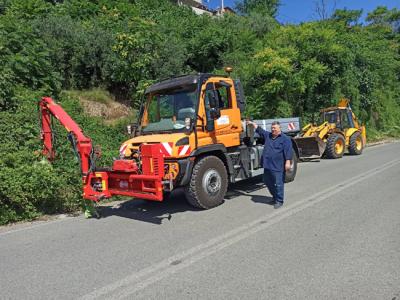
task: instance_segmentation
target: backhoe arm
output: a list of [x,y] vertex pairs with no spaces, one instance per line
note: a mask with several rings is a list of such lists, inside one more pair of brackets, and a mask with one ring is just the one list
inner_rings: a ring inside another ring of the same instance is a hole
[[50,161],[54,160],[56,154],[53,143],[53,133],[51,125],[51,118],[54,116],[69,133],[69,137],[76,153],[80,160],[81,170],[83,175],[87,175],[91,170],[91,166],[93,162],[93,148],[91,139],[85,136],[82,130],[79,126],[64,110],[60,105],[56,104],[52,98],[48,97],[44,97],[40,100],[39,105],[41,120],[41,137],[44,146],[43,153]]

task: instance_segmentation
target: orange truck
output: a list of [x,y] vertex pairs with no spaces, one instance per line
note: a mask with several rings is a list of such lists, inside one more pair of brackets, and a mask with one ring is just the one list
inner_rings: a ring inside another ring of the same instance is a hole
[[[152,85],[146,91],[137,123],[127,127],[131,138],[121,145],[118,157],[110,168],[100,168],[95,164],[97,153],[90,140],[61,107],[50,98],[44,97],[39,103],[42,119],[42,138],[44,145],[44,154],[51,160],[55,158],[52,137],[51,118],[56,117],[66,129],[82,169],[83,198],[96,201],[116,195],[123,195],[149,200],[162,201],[168,193],[179,187],[183,187],[188,202],[197,208],[208,209],[222,204],[229,184],[259,175],[264,171],[260,165],[263,149],[263,141],[255,134],[251,127],[247,128],[244,115],[245,107],[245,99],[241,82],[228,76],[207,74],[197,74],[178,77],[162,81]],[[282,124],[283,131],[290,135],[296,135],[300,130],[300,122],[298,118],[278,119]],[[299,152],[295,140],[292,139],[294,154],[291,171],[286,172],[286,182],[293,181],[296,175]],[[258,124],[267,130],[270,120],[256,120]]]

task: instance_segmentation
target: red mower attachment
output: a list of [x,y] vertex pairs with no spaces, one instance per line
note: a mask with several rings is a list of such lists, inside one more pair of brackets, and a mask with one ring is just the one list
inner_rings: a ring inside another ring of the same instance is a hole
[[98,156],[98,152],[94,150],[91,139],[83,134],[82,130],[76,123],[63,109],[60,105],[56,104],[52,98],[47,97],[43,97],[39,103],[41,119],[41,137],[44,146],[43,153],[50,161],[54,161],[56,153],[53,144],[54,137],[50,118],[55,117],[68,132],[68,138],[80,163],[82,175],[83,189],[83,197],[89,200],[98,201],[104,198],[109,198],[115,195],[124,195],[148,200],[163,201],[163,196],[164,158],[162,153],[160,144],[142,144],[139,149],[139,157],[138,161],[121,159],[114,161],[111,170],[96,168],[95,161]]

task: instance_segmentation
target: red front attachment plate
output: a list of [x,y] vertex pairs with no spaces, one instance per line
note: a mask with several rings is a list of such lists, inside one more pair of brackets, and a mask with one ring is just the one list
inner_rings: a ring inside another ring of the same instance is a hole
[[118,160],[114,162],[112,171],[104,171],[91,173],[84,180],[84,198],[91,200],[97,201],[103,198],[108,198],[114,195],[121,195],[135,197],[148,200],[163,201],[163,188],[162,181],[164,174],[164,158],[160,148],[161,144],[144,144],[140,147],[142,170],[141,174],[134,160]]

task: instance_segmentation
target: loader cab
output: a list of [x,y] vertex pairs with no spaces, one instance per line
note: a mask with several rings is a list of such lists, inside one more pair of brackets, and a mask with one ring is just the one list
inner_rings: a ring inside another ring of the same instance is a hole
[[352,111],[348,108],[335,108],[337,109],[325,110],[321,111],[319,123],[320,124],[327,122],[330,124],[335,124],[336,128],[343,130],[354,127],[353,116]]

